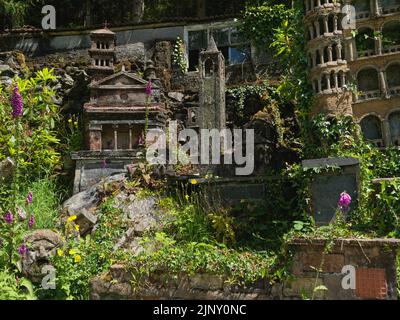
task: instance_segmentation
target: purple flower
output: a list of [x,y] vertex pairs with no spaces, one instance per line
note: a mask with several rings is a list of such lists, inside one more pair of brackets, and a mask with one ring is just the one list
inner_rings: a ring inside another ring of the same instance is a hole
[[349,206],[351,203],[352,199],[350,195],[346,192],[342,192],[340,195],[339,202],[338,200],[338,205],[342,210],[346,210]]
[[10,101],[13,109],[12,116],[15,118],[17,118],[23,115],[23,103],[22,98],[19,91],[18,85],[15,85],[11,97]]
[[25,254],[26,254],[27,250],[27,246],[24,244],[19,247],[18,252],[21,256]]
[[7,224],[12,224],[13,222],[13,218],[14,218],[12,213],[11,212],[7,212],[4,217],[4,221],[5,220]]
[[34,215],[31,215],[29,220],[28,223],[29,228],[32,229],[32,227],[33,227],[35,223],[35,219]]
[[32,192],[29,192],[26,198],[26,202],[27,204],[31,204],[33,199],[33,195]]
[[151,80],[149,80],[146,86],[146,94],[147,96],[151,96],[152,94],[152,84]]

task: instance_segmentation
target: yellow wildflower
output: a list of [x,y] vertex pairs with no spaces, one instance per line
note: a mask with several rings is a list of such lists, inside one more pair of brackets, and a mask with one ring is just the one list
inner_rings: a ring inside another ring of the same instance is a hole
[[75,264],[76,263],[82,262],[81,261],[81,256],[77,255],[74,257]]
[[81,230],[80,229],[79,225],[75,225],[75,230],[77,231]]
[[72,119],[71,118],[67,120],[69,121],[67,122],[72,123]]
[[77,253],[75,249],[70,249],[69,252],[70,255],[75,255]]
[[57,254],[60,258],[61,257],[64,255],[64,251],[60,249],[57,250]]
[[195,179],[191,179],[190,182],[193,186],[194,185],[198,184],[198,181]]
[[77,216],[75,215],[71,215],[73,216],[68,217],[67,221],[70,222],[71,222],[77,219]]
[[189,201],[189,195],[186,194],[185,197],[186,200]]

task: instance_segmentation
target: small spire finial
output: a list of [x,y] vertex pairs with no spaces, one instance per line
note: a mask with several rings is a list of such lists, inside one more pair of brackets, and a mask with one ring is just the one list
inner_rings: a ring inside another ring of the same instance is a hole
[[126,70],[124,63],[122,66],[122,72],[125,72]]
[[213,52],[218,51],[218,49],[215,41],[213,36],[211,35],[209,40],[208,45],[207,51],[211,51]]

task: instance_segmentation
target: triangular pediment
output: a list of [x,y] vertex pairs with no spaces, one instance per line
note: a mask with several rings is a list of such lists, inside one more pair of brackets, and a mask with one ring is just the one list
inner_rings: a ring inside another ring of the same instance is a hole
[[[113,86],[124,87],[141,87],[145,88],[148,82],[147,81],[132,73],[125,72],[124,70],[120,72],[112,75],[98,81],[90,85],[91,89],[101,88]],[[158,88],[153,83],[152,88]]]

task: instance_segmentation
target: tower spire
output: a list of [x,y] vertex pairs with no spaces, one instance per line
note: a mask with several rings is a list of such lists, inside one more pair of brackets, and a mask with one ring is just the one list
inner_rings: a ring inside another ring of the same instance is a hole
[[208,45],[207,51],[212,52],[217,52],[218,50],[216,43],[213,36],[211,35],[209,40]]

